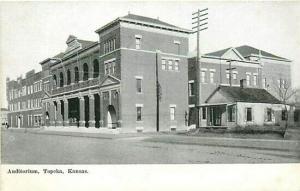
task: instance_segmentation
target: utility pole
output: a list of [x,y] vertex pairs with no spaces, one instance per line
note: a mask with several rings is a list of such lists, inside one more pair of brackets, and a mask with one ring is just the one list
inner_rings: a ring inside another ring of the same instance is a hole
[[233,60],[228,60],[225,62],[229,62],[229,68],[225,70],[229,71],[229,85],[231,88],[232,84],[232,70],[233,70],[237,69],[234,67],[233,69],[231,65],[232,61]]
[[197,33],[197,48],[196,67],[196,84],[195,82],[196,88],[196,99],[197,117],[196,126],[198,129],[201,125],[201,114],[200,110],[201,102],[201,62],[200,45],[200,32],[209,28],[207,26],[208,22],[205,20],[208,20],[207,14],[208,8],[207,8],[200,10],[199,8],[196,12],[192,13],[193,17],[192,20],[193,20],[192,24],[196,26],[194,26],[192,27],[193,31],[195,28],[195,32],[194,30],[193,33]]

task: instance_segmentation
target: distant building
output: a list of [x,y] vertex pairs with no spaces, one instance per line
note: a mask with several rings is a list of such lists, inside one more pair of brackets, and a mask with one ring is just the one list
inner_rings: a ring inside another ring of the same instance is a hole
[[8,123],[8,117],[7,119],[8,109],[6,108],[1,108],[0,112],[1,124],[2,125],[3,125],[7,123]]
[[[240,80],[245,80],[244,86],[248,88],[265,89],[278,99],[280,100],[280,96],[278,94],[278,90],[286,84],[291,84],[291,61],[289,60],[261,50],[246,45],[241,47],[223,49],[223,50],[212,52],[201,56],[200,81],[198,84],[196,74],[196,57],[193,56],[189,58],[189,124],[196,124],[198,119],[201,126],[206,126],[206,121],[204,118],[208,113],[207,107],[197,107],[204,104],[207,99],[215,90],[218,86],[225,86],[240,87]],[[200,93],[198,93],[198,86],[201,85]]]
[[7,79],[6,83],[7,87],[7,97],[9,113],[8,114],[8,122],[11,127],[18,127],[16,128],[25,127],[38,127],[42,125],[42,120],[41,115],[42,117],[41,106],[41,100],[44,94],[42,90],[42,72],[36,72],[33,70],[27,72],[24,78],[20,77],[14,80]]

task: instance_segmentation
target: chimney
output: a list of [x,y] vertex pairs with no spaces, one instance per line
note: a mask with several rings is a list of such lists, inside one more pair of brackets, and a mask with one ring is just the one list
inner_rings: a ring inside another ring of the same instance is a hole
[[245,79],[241,79],[240,82],[240,86],[241,88],[245,88],[246,87],[245,82],[246,80]]

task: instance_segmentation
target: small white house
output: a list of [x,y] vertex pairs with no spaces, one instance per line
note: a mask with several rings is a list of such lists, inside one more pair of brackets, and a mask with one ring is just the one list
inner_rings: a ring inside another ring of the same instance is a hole
[[[284,105],[276,98],[264,89],[254,88],[235,87],[225,86],[219,86],[208,98],[201,106],[202,117],[201,122],[202,126],[216,126],[227,127],[229,128],[238,126],[242,127],[251,126],[284,126],[286,119],[286,113]],[[287,106],[287,109],[290,110],[290,106]]]

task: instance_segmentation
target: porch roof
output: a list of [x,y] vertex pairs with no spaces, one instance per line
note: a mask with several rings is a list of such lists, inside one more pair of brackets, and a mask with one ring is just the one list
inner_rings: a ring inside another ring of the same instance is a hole
[[280,104],[281,102],[267,91],[265,89],[253,88],[229,87],[231,86],[219,86],[208,98],[205,102],[206,103],[213,104],[212,99],[217,93],[221,94],[225,99],[230,101],[231,102],[240,102],[259,103],[265,103]]

